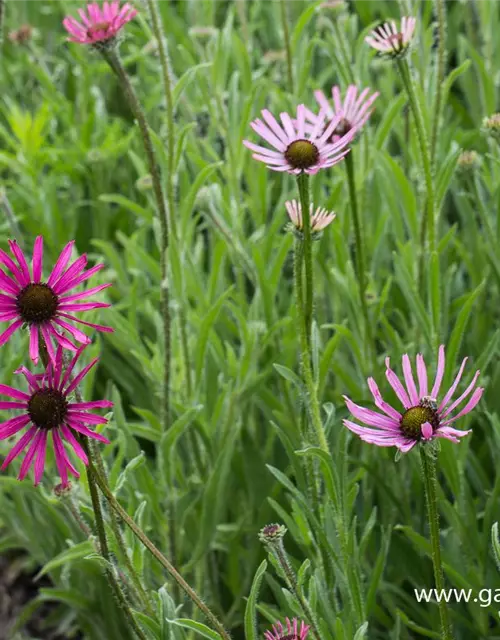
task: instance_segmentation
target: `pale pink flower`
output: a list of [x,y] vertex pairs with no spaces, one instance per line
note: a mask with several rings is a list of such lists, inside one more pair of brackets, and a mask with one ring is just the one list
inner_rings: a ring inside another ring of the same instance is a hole
[[[368,385],[374,399],[375,404],[383,413],[363,408],[344,396],[349,411],[356,419],[372,428],[361,426],[349,420],[344,420],[344,425],[366,442],[386,447],[395,446],[402,452],[406,453],[420,441],[427,441],[437,438],[444,438],[456,443],[471,430],[463,431],[452,428],[451,424],[474,409],[483,394],[484,388],[475,387],[480,371],[476,372],[471,382],[466,389],[456,400],[452,399],[461,378],[468,358],[464,358],[453,384],[439,403],[438,399],[445,368],[445,356],[444,345],[439,348],[437,371],[432,389],[429,391],[426,366],[422,354],[416,356],[416,367],[418,383],[418,391],[414,380],[410,360],[407,354],[403,356],[402,363],[405,386],[390,368],[389,358],[386,359],[386,377],[404,408],[403,414],[384,401],[373,378],[368,378]],[[464,407],[452,417],[451,413],[470,395]]]
[[70,16],[65,17],[63,21],[63,25],[70,35],[69,41],[85,44],[96,44],[105,42],[115,38],[124,25],[133,19],[137,15],[137,11],[127,2],[120,8],[120,2],[116,0],[112,2],[104,2],[101,8],[97,2],[87,4],[86,12],[84,9],[78,9],[81,22]]
[[[370,96],[370,89],[366,88],[358,94],[358,88],[354,85],[350,85],[347,89],[345,97],[342,102],[339,86],[332,87],[332,100],[333,104],[329,102],[324,93],[318,90],[313,92],[322,112],[326,114],[328,120],[332,120],[336,118],[340,117],[340,121],[333,133],[330,139],[334,142],[354,128],[359,132],[361,128],[365,125],[373,110],[371,107],[373,103],[379,95],[377,91]],[[307,109],[306,114],[307,119],[313,124],[316,122],[317,115]]]
[[262,111],[263,120],[257,119],[251,123],[252,129],[274,148],[272,149],[257,145],[247,140],[243,141],[244,145],[254,152],[253,158],[263,162],[271,169],[275,171],[284,171],[297,175],[301,173],[314,174],[320,170],[337,164],[349,151],[348,146],[355,134],[354,128],[334,143],[328,141],[330,137],[342,118],[334,118],[325,128],[325,114],[320,112],[313,126],[309,127],[306,122],[306,109],[305,105],[298,105],[296,121],[292,119],[288,113],[280,113],[281,125],[267,109]]
[[289,618],[286,618],[286,630],[279,621],[272,627],[272,631],[264,631],[265,640],[306,640],[310,627],[303,622],[305,621],[300,621],[300,628],[298,627],[299,622],[295,617],[291,622]]
[[51,361],[43,374],[35,375],[23,366],[15,372],[25,375],[29,388],[27,393],[0,383],[0,394],[14,399],[14,401],[0,401],[0,409],[5,410],[18,409],[24,412],[0,424],[0,440],[8,439],[28,427],[26,431],[13,447],[1,466],[3,470],[30,445],[20,468],[18,479],[23,481],[34,462],[34,474],[35,486],[40,482],[44,470],[48,437],[51,433],[57,467],[64,487],[68,486],[68,471],[76,477],[80,475],[70,460],[63,444],[65,440],[72,448],[77,456],[87,465],[89,459],[77,438],[80,434],[109,445],[109,440],[85,426],[107,424],[107,419],[88,411],[93,409],[113,407],[113,402],[106,400],[79,403],[70,401],[72,392],[97,362],[98,358],[94,359],[73,378],[74,369],[84,348],[78,351],[67,368],[63,367],[62,349],[59,345],[54,365]]
[[[314,213],[313,212],[314,208],[312,203],[310,209],[311,230],[313,233],[317,233],[321,231],[329,225],[337,215],[333,212],[329,212],[324,208],[318,207]],[[290,201],[286,201],[285,206],[292,224],[297,230],[302,231],[303,227],[302,212],[301,204],[295,200]]]
[[370,46],[382,53],[394,57],[404,55],[408,48],[413,37],[416,24],[416,19],[412,17],[403,17],[401,20],[401,27],[399,31],[394,20],[381,25],[374,30],[371,35],[366,37],[365,40]]
[[72,290],[103,268],[105,264],[98,264],[85,272],[88,257],[84,254],[68,266],[75,241],[69,242],[61,253],[47,280],[42,280],[43,262],[43,237],[38,235],[34,243],[31,274],[27,260],[23,252],[15,241],[9,241],[10,250],[17,263],[5,252],[0,249],[0,265],[7,268],[9,276],[0,268],[0,322],[13,322],[0,336],[0,346],[6,343],[13,334],[24,325],[28,326],[30,335],[29,354],[32,361],[36,364],[39,358],[39,341],[41,336],[46,345],[50,359],[55,362],[55,353],[52,340],[64,347],[75,352],[78,348],[59,331],[68,331],[76,341],[86,344],[91,341],[82,331],[73,326],[74,322],[105,332],[113,332],[112,328],[83,321],[76,317],[73,313],[109,307],[108,303],[82,301],[109,287],[110,283],[101,285],[76,293],[69,294]]

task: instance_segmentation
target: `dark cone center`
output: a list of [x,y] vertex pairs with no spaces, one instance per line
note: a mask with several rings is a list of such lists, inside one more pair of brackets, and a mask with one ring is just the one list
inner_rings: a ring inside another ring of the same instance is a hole
[[400,50],[402,49],[404,44],[403,41],[403,35],[400,31],[399,33],[390,35],[388,39],[389,43],[392,45],[395,50]]
[[439,426],[439,418],[434,404],[423,399],[419,406],[412,407],[403,414],[400,424],[401,432],[405,437],[416,440],[420,440],[422,436],[421,428],[424,423],[431,423],[434,432]]
[[28,402],[28,412],[34,425],[39,428],[49,430],[61,426],[66,416],[67,412],[68,404],[64,396],[60,391],[53,389],[44,389],[35,392]]
[[26,322],[32,324],[39,324],[48,321],[54,317],[58,306],[58,298],[48,285],[41,283],[32,283],[28,285],[18,294],[16,304],[21,318]]
[[100,31],[107,31],[110,26],[110,23],[106,21],[102,21],[104,22],[96,23],[94,24],[87,29],[87,35],[89,38],[93,38],[96,33]]
[[342,118],[337,126],[334,131],[334,135],[341,137],[345,135],[351,130],[352,126],[349,120]]
[[314,144],[307,140],[296,140],[288,146],[284,154],[287,161],[294,169],[307,169],[317,164],[319,157],[319,153],[318,149]]

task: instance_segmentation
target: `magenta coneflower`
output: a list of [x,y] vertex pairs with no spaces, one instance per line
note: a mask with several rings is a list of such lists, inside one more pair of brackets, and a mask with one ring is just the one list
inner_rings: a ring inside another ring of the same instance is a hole
[[46,282],[42,278],[43,238],[38,235],[34,245],[31,275],[25,256],[15,241],[9,241],[10,249],[17,262],[17,266],[8,254],[0,249],[0,263],[10,271],[10,277],[0,268],[0,321],[14,321],[0,336],[0,346],[6,343],[13,333],[24,324],[28,325],[30,334],[29,353],[32,360],[36,365],[39,357],[39,337],[43,338],[50,358],[54,360],[55,356],[52,339],[59,343],[62,347],[76,351],[77,347],[57,330],[67,330],[78,342],[87,344],[90,340],[83,332],[70,324],[68,320],[92,327],[100,331],[113,332],[112,328],[82,321],[75,317],[73,313],[98,308],[110,307],[109,304],[97,302],[80,302],[112,285],[105,284],[68,296],[70,291],[102,269],[104,265],[98,264],[86,271],[87,258],[85,254],[76,260],[67,268],[75,241],[69,242],[63,250]]
[[[354,85],[350,85],[347,89],[344,101],[342,101],[339,87],[335,85],[332,89],[333,107],[323,92],[318,90],[314,94],[321,109],[326,115],[328,119],[341,118],[331,137],[332,142],[334,142],[354,128],[358,131],[365,125],[372,112],[370,108],[375,100],[380,95],[377,91],[370,96],[370,89],[366,88],[358,94],[358,88]],[[316,120],[317,116],[308,110],[306,115],[313,124]]]
[[[452,385],[438,404],[438,397],[445,368],[445,354],[443,344],[439,349],[437,372],[433,386],[429,393],[426,367],[422,354],[416,356],[416,368],[419,387],[418,391],[413,377],[411,364],[408,355],[403,355],[402,364],[406,389],[389,366],[389,358],[386,359],[386,377],[404,408],[404,412],[400,413],[384,401],[373,378],[368,378],[368,385],[373,396],[375,404],[383,414],[358,406],[348,398],[344,396],[348,408],[351,414],[361,422],[374,428],[361,426],[346,419],[343,424],[365,441],[380,446],[395,446],[402,452],[407,452],[420,441],[426,441],[436,438],[445,438],[456,443],[471,431],[460,431],[449,425],[471,411],[478,403],[484,391],[481,387],[474,388],[480,372],[476,372],[470,384],[460,397],[452,402],[452,398],[461,378],[467,359],[465,358]],[[454,416],[450,415],[453,410],[473,392],[464,407]]]
[[306,640],[310,627],[302,621],[300,623],[300,631],[298,625],[299,622],[295,617],[291,622],[289,618],[286,618],[286,630],[280,622],[278,622],[272,627],[273,631],[265,631],[265,640]]
[[[311,230],[313,234],[317,234],[329,225],[337,215],[333,212],[329,212],[324,208],[318,207],[314,213],[313,212],[314,208],[312,203],[310,206],[310,212]],[[299,231],[302,231],[303,225],[301,204],[294,200],[290,201],[286,201],[285,206],[291,221],[293,227]]]
[[254,144],[247,140],[242,141],[246,147],[255,152],[252,157],[263,162],[271,169],[277,171],[286,171],[292,174],[316,174],[320,169],[331,167],[340,161],[349,151],[348,146],[355,134],[355,130],[350,131],[334,143],[328,142],[330,137],[340,122],[341,118],[334,118],[325,128],[325,114],[321,112],[317,117],[314,125],[310,128],[306,123],[306,108],[303,104],[297,107],[297,117],[294,122],[288,113],[280,113],[281,126],[268,110],[263,110],[262,114],[264,121],[257,119],[251,123],[251,128],[275,149],[274,150]]
[[397,57],[403,55],[407,51],[413,36],[416,24],[416,19],[412,17],[403,17],[401,20],[401,28],[399,31],[394,20],[381,25],[374,30],[371,35],[366,37],[365,40],[370,46],[382,53],[393,57]]
[[63,25],[70,35],[69,41],[85,44],[97,44],[106,42],[114,38],[125,24],[133,19],[137,14],[137,10],[127,3],[120,7],[120,2],[116,0],[113,2],[104,2],[101,9],[97,3],[91,3],[87,5],[86,11],[82,9],[77,9],[81,19],[81,23],[71,16],[66,17],[63,21]]
[[62,348],[58,347],[55,364],[49,363],[45,373],[35,376],[23,366],[15,372],[24,374],[29,386],[29,393],[4,385],[0,385],[0,394],[14,399],[15,401],[0,402],[0,409],[21,409],[25,412],[0,424],[0,440],[4,440],[16,434],[29,425],[27,430],[8,454],[2,465],[3,470],[30,445],[22,463],[18,478],[23,481],[34,461],[34,474],[35,486],[40,482],[44,469],[48,436],[51,432],[56,463],[63,486],[68,485],[68,471],[76,477],[80,476],[72,464],[64,447],[63,440],[67,442],[84,464],[88,464],[88,458],[78,439],[78,434],[110,444],[106,438],[90,429],[86,425],[107,424],[107,419],[88,411],[97,408],[109,408],[113,406],[112,402],[105,400],[78,403],[70,402],[69,397],[72,392],[96,363],[98,358],[93,360],[72,379],[72,373],[84,348],[78,351],[65,371],[62,362]]

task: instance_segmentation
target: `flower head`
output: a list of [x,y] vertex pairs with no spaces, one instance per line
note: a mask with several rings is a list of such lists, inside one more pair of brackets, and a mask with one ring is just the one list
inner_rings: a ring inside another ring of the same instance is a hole
[[[421,441],[427,441],[437,438],[444,438],[456,443],[471,431],[460,431],[449,425],[471,411],[478,403],[485,389],[475,386],[480,372],[477,371],[468,387],[456,400],[451,401],[462,376],[467,359],[465,358],[453,383],[440,402],[438,399],[445,368],[445,354],[443,345],[439,348],[437,372],[432,388],[429,392],[426,364],[421,353],[416,356],[416,368],[419,387],[418,392],[413,376],[410,360],[406,353],[401,360],[406,388],[390,368],[389,358],[386,359],[386,377],[404,408],[402,414],[384,401],[373,378],[368,378],[368,385],[374,399],[375,404],[383,413],[363,408],[344,396],[349,411],[359,421],[374,428],[363,427],[349,420],[343,420],[345,426],[358,435],[363,441],[386,447],[395,446],[404,454]],[[473,392],[463,408],[453,416],[449,415]]]
[[89,338],[81,331],[67,321],[77,322],[101,331],[113,332],[111,328],[82,321],[72,315],[76,312],[111,306],[109,304],[97,302],[80,302],[112,285],[105,284],[77,293],[69,295],[70,291],[99,271],[104,265],[98,264],[86,271],[87,258],[85,254],[76,260],[68,267],[74,241],[69,242],[63,250],[47,280],[42,282],[43,237],[38,235],[34,245],[31,274],[25,255],[15,241],[9,241],[10,250],[17,263],[5,252],[0,249],[0,264],[7,268],[9,276],[0,268],[0,322],[14,321],[0,336],[0,346],[6,343],[15,331],[25,324],[29,327],[30,336],[29,351],[30,357],[36,365],[39,358],[39,338],[41,334],[50,358],[54,363],[55,355],[52,339],[65,348],[76,351],[77,347],[58,331],[68,331],[76,341],[86,344],[90,342]]
[[468,173],[474,170],[480,166],[481,162],[481,157],[476,151],[472,150],[465,150],[460,153],[457,162],[457,166],[458,170],[464,173]]
[[287,528],[283,525],[273,523],[265,526],[260,530],[258,536],[260,541],[264,544],[274,544],[281,541],[287,532]]
[[10,31],[8,35],[9,40],[14,44],[23,45],[29,41],[33,36],[33,27],[29,24],[22,24],[18,29]]
[[91,430],[86,425],[107,424],[107,419],[88,411],[99,408],[109,408],[113,406],[112,402],[105,400],[89,402],[71,402],[69,398],[72,392],[97,362],[98,358],[94,359],[73,378],[74,369],[84,348],[80,349],[73,358],[67,368],[63,367],[62,348],[58,347],[55,363],[49,363],[45,373],[35,376],[23,366],[15,372],[24,374],[30,390],[26,393],[6,385],[0,385],[0,395],[7,396],[15,401],[0,401],[0,409],[21,409],[23,413],[0,424],[0,440],[4,440],[29,427],[11,450],[3,462],[2,471],[30,445],[21,465],[18,479],[23,480],[34,463],[34,473],[35,487],[40,481],[44,472],[47,442],[50,433],[52,437],[56,464],[63,486],[68,486],[68,471],[76,477],[80,477],[69,458],[62,440],[67,442],[84,464],[88,464],[88,458],[78,439],[79,434],[110,444],[107,439]]
[[251,128],[275,149],[273,150],[253,143],[247,140],[243,140],[244,146],[255,152],[252,157],[263,162],[271,169],[277,171],[286,171],[292,174],[315,174],[321,169],[331,167],[340,161],[349,151],[348,146],[355,134],[355,130],[350,131],[341,137],[334,143],[329,142],[331,135],[340,122],[340,118],[335,118],[325,127],[325,115],[322,111],[318,116],[313,126],[309,127],[306,122],[306,108],[303,104],[297,107],[297,117],[294,122],[288,113],[280,113],[281,125],[268,110],[263,110],[262,114],[264,121],[257,119],[251,123]]
[[500,142],[500,113],[495,113],[489,117],[485,117],[482,124],[484,132]]
[[299,622],[295,617],[291,622],[289,618],[286,618],[286,630],[279,621],[272,627],[272,631],[265,631],[265,640],[306,640],[310,627],[302,621],[300,623],[300,630],[298,626]]
[[369,45],[383,54],[392,57],[399,57],[405,55],[410,45],[414,32],[416,24],[416,19],[412,17],[403,17],[401,20],[401,28],[398,30],[394,21],[388,22],[379,26],[373,31],[371,35],[366,37],[365,40]]
[[[328,122],[339,117],[340,121],[330,137],[331,142],[336,142],[339,138],[349,132],[353,129],[359,131],[366,123],[372,112],[370,108],[379,95],[377,91],[370,96],[370,89],[366,88],[358,94],[358,88],[354,85],[350,85],[347,89],[344,100],[342,101],[339,86],[333,86],[332,91],[333,107],[322,91],[317,90],[314,95],[321,109],[326,115]],[[317,116],[307,109],[306,116],[311,123],[315,123]]]
[[70,35],[68,41],[97,46],[113,41],[123,26],[137,15],[137,11],[127,2],[120,8],[120,2],[116,0],[112,2],[104,2],[101,9],[96,2],[87,4],[86,11],[80,8],[78,11],[82,22],[78,22],[75,18],[68,16],[63,20],[63,25]]
[[[313,237],[318,238],[321,231],[329,225],[337,215],[333,212],[329,212],[324,208],[318,207],[314,213],[313,212],[314,208],[312,203],[310,206],[310,216],[311,230]],[[290,201],[286,201],[285,206],[291,221],[292,230],[299,233],[299,236],[302,237],[302,233],[303,225],[301,204],[295,200]]]

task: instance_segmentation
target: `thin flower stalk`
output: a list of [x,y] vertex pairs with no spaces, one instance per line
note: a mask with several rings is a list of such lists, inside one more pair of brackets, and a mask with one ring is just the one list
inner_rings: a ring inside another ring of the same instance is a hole
[[142,138],[151,175],[155,197],[157,204],[161,233],[160,263],[161,279],[160,291],[161,295],[161,311],[163,320],[164,346],[164,371],[162,401],[162,418],[164,431],[168,429],[170,422],[170,373],[171,351],[171,325],[169,305],[169,293],[167,263],[167,255],[169,243],[169,228],[168,215],[165,203],[159,167],[156,160],[148,123],[144,112],[124,67],[117,53],[115,48],[107,48],[100,51],[118,78],[125,96],[138,123]]
[[280,567],[287,586],[294,595],[302,611],[310,626],[311,632],[316,640],[321,640],[317,621],[308,601],[304,596],[298,582],[297,577],[289,561],[284,545],[283,539],[287,529],[283,525],[271,524],[266,526],[259,532],[259,538],[269,553],[272,554]]
[[446,13],[445,0],[435,0],[436,8],[438,28],[437,72],[436,75],[436,92],[434,105],[430,149],[431,162],[434,166],[436,156],[438,133],[441,115],[443,88],[443,82],[445,77],[446,55]]
[[360,299],[365,323],[366,343],[368,350],[372,357],[372,363],[375,356],[375,351],[372,331],[372,327],[366,299],[367,283],[365,261],[365,246],[358,207],[355,179],[353,149],[345,158],[352,217],[355,236],[355,243],[356,247],[355,258],[355,264],[359,286]]
[[[312,245],[310,210],[308,183],[306,174],[300,174],[298,179],[303,226],[303,246],[299,253],[296,248],[295,269],[295,276],[296,288],[298,295],[299,329],[301,348],[301,359],[302,371],[308,395],[310,417],[315,436],[318,444],[323,451],[329,454],[329,448],[322,423],[319,403],[312,370],[311,347],[310,343],[312,315],[313,293],[312,264]],[[305,265],[305,293],[302,283],[302,269]]]
[[95,518],[96,529],[99,542],[99,550],[101,554],[106,562],[105,574],[111,589],[116,598],[119,605],[124,614],[130,628],[140,640],[147,640],[147,636],[142,630],[134,616],[127,601],[126,597],[115,575],[112,565],[107,539],[103,515],[95,479],[90,470],[93,463],[92,456],[92,452],[85,437],[83,440],[83,446],[90,462],[87,468],[87,477],[90,495]]
[[98,471],[91,460],[89,466],[98,486],[106,499],[121,519],[145,547],[166,570],[184,592],[203,613],[212,626],[214,630],[218,632],[224,640],[230,640],[230,636],[222,624],[197,594],[189,585],[175,568],[146,535],[142,529],[138,526],[116,499],[105,480]]
[[282,22],[285,46],[287,64],[288,84],[288,89],[290,94],[294,95],[294,85],[293,62],[291,48],[290,33],[288,23],[287,0],[280,0],[281,18]]
[[[420,453],[425,491],[431,542],[432,555],[436,592],[440,593],[444,593],[444,575],[442,563],[440,544],[439,519],[436,490],[437,486],[436,465],[435,453],[426,446],[420,446]],[[441,636],[442,640],[453,640],[452,630],[447,603],[444,598],[440,598],[438,602],[441,624]]]

